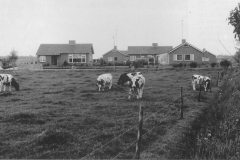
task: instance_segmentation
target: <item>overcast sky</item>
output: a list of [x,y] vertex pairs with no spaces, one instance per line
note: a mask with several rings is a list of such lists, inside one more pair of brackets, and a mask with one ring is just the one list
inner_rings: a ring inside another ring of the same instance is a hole
[[66,44],[71,40],[76,40],[76,43],[92,43],[94,48],[94,58],[98,58],[113,48],[114,44],[114,36],[115,38],[115,44],[119,50],[127,50],[127,46],[150,46],[154,43],[158,43],[159,46],[171,46],[175,47],[181,43],[182,39],[186,39],[190,43],[201,50],[204,48],[216,55],[223,54],[229,55],[227,51],[220,45],[219,39],[231,54],[235,54],[233,27],[229,25],[227,19],[231,10],[237,7],[238,0],[0,0],[0,56],[8,55],[12,49],[17,50],[19,56],[30,55],[35,56],[40,44]]

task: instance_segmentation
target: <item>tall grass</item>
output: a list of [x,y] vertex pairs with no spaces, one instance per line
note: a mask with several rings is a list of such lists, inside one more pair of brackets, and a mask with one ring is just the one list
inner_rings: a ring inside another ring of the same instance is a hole
[[240,98],[239,89],[240,87],[238,83],[235,83],[240,81],[240,75],[236,76],[234,80],[231,73],[229,73],[228,77],[225,77],[224,84],[222,85],[220,93],[216,94],[214,100],[210,103],[209,107],[205,108],[202,115],[197,118],[192,125],[192,127],[188,129],[181,144],[179,148],[179,152],[175,155],[171,155],[172,157],[179,158],[204,159],[240,159],[240,110],[239,106]]

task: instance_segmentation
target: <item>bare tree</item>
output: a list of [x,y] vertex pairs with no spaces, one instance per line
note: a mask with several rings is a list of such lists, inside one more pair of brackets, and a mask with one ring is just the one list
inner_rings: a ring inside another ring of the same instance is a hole
[[13,66],[13,64],[14,66],[18,58],[17,51],[13,49],[12,49],[9,56],[8,55],[9,64]]

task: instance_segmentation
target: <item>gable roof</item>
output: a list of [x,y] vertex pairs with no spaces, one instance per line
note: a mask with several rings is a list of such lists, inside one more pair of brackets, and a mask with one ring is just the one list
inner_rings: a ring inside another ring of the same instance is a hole
[[187,42],[185,42],[177,46],[167,53],[169,53],[169,54],[174,51],[183,46],[187,44],[188,45],[202,53],[203,53],[203,51],[194,46]]
[[172,50],[173,47],[171,46],[128,46],[128,52],[129,56],[131,54],[146,54],[144,55],[148,54],[150,55],[157,54],[161,54],[169,52],[171,50]]
[[207,50],[205,49],[206,50],[202,52],[210,54],[212,55],[216,57],[217,56]]
[[104,56],[109,53],[113,51],[117,52],[125,56],[128,56],[128,51],[121,51],[117,49],[113,48],[115,49],[112,49],[104,54],[102,55]]
[[93,53],[94,55],[93,45],[91,44],[76,44],[72,45],[68,44],[41,44],[39,47],[38,51],[37,51],[36,55],[60,55],[62,53]]

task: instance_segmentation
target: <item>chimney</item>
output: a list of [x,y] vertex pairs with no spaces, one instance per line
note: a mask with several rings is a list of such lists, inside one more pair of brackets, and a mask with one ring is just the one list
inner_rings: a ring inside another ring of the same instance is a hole
[[186,42],[186,39],[182,39],[182,44]]
[[76,45],[75,40],[69,40],[69,45],[75,45],[75,43]]
[[114,46],[114,49],[117,49],[117,46]]
[[204,47],[203,50],[204,54],[206,51],[206,49]]
[[152,43],[153,48],[154,47],[157,47],[158,45],[158,43]]

